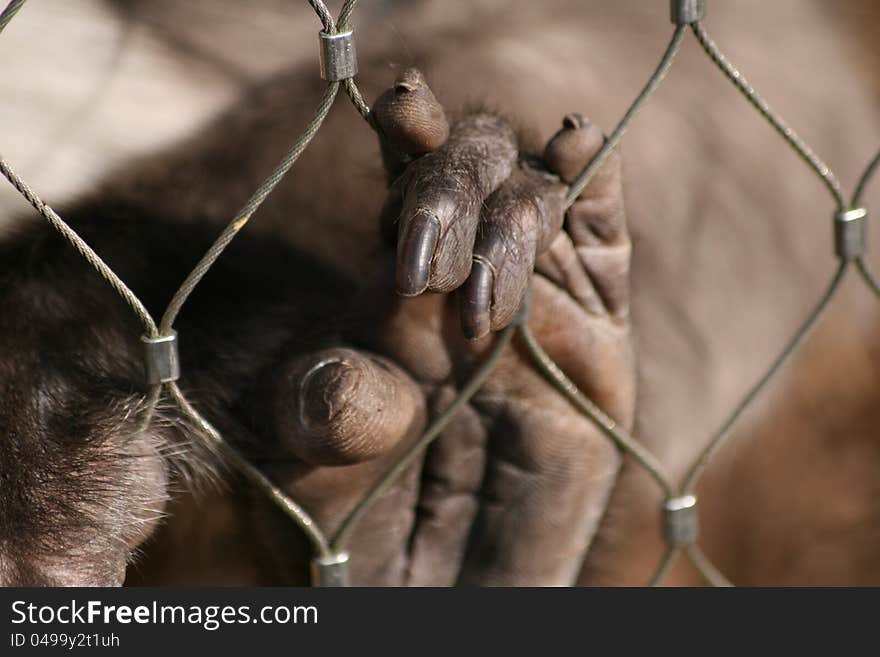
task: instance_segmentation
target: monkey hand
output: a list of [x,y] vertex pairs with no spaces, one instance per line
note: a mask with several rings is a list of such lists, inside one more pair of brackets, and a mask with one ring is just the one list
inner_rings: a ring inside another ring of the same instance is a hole
[[[568,115],[540,156],[521,153],[515,132],[506,120],[488,112],[469,113],[449,126],[444,112],[418,71],[408,70],[376,101],[373,112],[391,185],[382,215],[384,231],[396,245],[395,300],[377,332],[380,355],[349,349],[329,349],[303,357],[289,369],[289,389],[297,388],[300,402],[290,406],[288,393],[277,417],[288,418],[281,432],[295,437],[302,459],[315,467],[287,481],[287,487],[332,534],[375,482],[413,445],[429,420],[448,407],[495,344],[496,332],[516,321],[525,297],[531,295],[529,327],[539,343],[581,390],[624,427],[633,423],[635,388],[628,308],[630,243],[625,223],[619,157],[613,152],[569,210],[564,207],[568,185],[603,146],[603,133],[579,114]],[[621,457],[608,439],[537,371],[519,335],[515,337],[482,389],[457,414],[428,449],[420,453],[361,520],[349,543],[353,583],[515,585],[573,584],[616,479]]]

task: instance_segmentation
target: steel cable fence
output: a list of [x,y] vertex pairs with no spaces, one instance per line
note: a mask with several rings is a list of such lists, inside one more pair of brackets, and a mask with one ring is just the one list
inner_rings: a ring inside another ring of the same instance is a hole
[[[9,164],[0,156],[0,172],[118,293],[143,324],[149,388],[141,429],[148,428],[164,392],[172,399],[181,412],[249,481],[268,496],[306,535],[313,548],[313,582],[320,585],[347,585],[348,543],[361,518],[483,385],[517,331],[536,368],[622,451],[647,472],[663,491],[666,549],[651,579],[651,585],[661,584],[678,554],[684,554],[710,585],[727,586],[731,584],[698,547],[696,486],[713,456],[726,444],[738,419],[764,391],[818,323],[853,264],[879,300],[880,288],[862,259],[867,212],[860,205],[863,193],[880,164],[880,151],[866,167],[848,204],[835,174],[755,90],[715,44],[702,24],[704,0],[671,0],[672,36],[655,70],[598,153],[571,185],[565,203],[568,208],[586,187],[670,69],[689,28],[709,58],[819,178],[834,200],[835,247],[840,263],[821,298],[779,354],[711,436],[678,485],[652,453],[581,392],[539,344],[527,325],[528,308],[524,307],[518,320],[498,334],[491,351],[452,403],[428,424],[421,436],[385,472],[345,518],[333,536],[326,535],[307,511],[229,444],[215,427],[194,407],[177,384],[179,369],[174,322],[193,290],[291,168],[320,129],[341,88],[371,127],[376,127],[354,80],[356,68],[350,22],[358,0],[346,0],[336,20],[321,0],[308,0],[322,25],[322,72],[327,85],[313,117],[278,165],[231,220],[176,291],[158,325],[140,300],[79,235],[16,174]],[[26,0],[12,0],[0,15],[1,32]]]

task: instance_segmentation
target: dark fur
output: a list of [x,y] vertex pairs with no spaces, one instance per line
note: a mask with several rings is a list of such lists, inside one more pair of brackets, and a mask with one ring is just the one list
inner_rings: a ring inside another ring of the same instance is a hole
[[[177,473],[216,467],[197,446],[205,440],[179,422],[174,408],[165,408],[145,436],[138,435],[144,387],[140,325],[128,307],[59,234],[43,223],[30,223],[0,247],[4,271],[0,283],[0,355],[0,433],[5,437],[0,457],[0,551],[16,559],[0,561],[0,579],[22,583],[51,583],[52,577],[39,575],[46,561],[64,555],[66,569],[89,569],[107,561],[103,552],[134,547],[143,536],[130,529],[134,518],[161,513],[166,493],[157,479]],[[302,254],[275,241],[244,235],[234,244],[197,289],[178,320],[184,376],[180,384],[198,408],[237,440],[250,435],[265,435],[263,388],[274,366],[306,348],[336,343],[349,321],[352,284]],[[211,226],[152,215],[150,208],[106,197],[77,205],[67,213],[70,222],[158,317],[179,283],[216,236]],[[239,445],[252,456],[273,451],[271,438],[260,445]],[[106,573],[88,574],[107,581]]]

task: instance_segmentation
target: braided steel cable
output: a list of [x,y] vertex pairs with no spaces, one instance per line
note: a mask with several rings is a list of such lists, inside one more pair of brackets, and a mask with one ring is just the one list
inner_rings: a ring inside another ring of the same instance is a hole
[[572,183],[565,199],[566,208],[571,206],[599,169],[612,150],[618,143],[634,118],[665,77],[670,68],[679,49],[685,33],[685,25],[679,25],[675,29],[657,67],[641,91],[625,113],[623,117],[598,153]]
[[82,256],[111,286],[135,313],[149,336],[154,338],[157,334],[157,328],[154,320],[144,305],[134,293],[113,271],[95,251],[48,205],[25,183],[4,159],[0,156],[0,172],[13,186]]
[[845,208],[846,202],[838,179],[828,166],[798,134],[777,114],[773,110],[765,100],[751,85],[744,76],[719,49],[699,21],[691,24],[693,34],[709,57],[742,94],[759,112],[820,179],[834,199],[839,212]]
[[379,479],[345,519],[332,539],[333,548],[338,552],[345,551],[352,533],[363,516],[400,476],[413,461],[442,431],[446,427],[456,414],[479,390],[494,370],[504,352],[511,340],[517,325],[513,323],[496,335],[494,346],[489,355],[452,402],[427,428],[417,440],[407,450]]
[[0,14],[0,33],[4,30],[8,24],[21,8],[25,4],[26,0],[11,0]]

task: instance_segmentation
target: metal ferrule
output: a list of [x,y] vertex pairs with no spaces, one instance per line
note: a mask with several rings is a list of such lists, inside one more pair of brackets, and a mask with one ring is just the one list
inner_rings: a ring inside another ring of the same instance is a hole
[[354,77],[358,71],[357,60],[352,30],[346,32],[330,35],[324,32],[319,32],[321,76],[325,81],[339,81]]
[[671,16],[671,21],[675,24],[680,25],[693,23],[702,20],[704,13],[704,0],[671,0],[670,4]]
[[171,335],[156,338],[140,337],[145,346],[145,370],[146,380],[149,385],[155,385],[163,383],[176,381],[180,376],[180,369],[177,334],[174,330]]
[[849,260],[860,257],[864,254],[866,246],[866,222],[867,210],[863,208],[855,208],[835,214],[834,225],[835,253],[843,260]]
[[311,563],[312,579],[312,585],[316,587],[345,587],[349,586],[349,555],[345,551],[331,556],[314,558]]
[[665,518],[665,536],[668,543],[673,546],[686,546],[696,542],[698,534],[697,498],[693,495],[685,495],[667,499],[664,504]]

